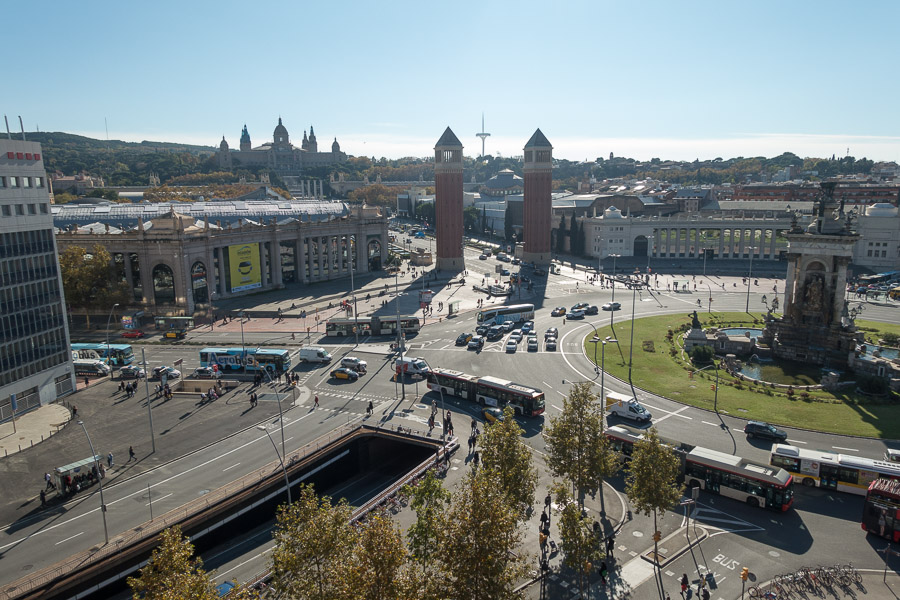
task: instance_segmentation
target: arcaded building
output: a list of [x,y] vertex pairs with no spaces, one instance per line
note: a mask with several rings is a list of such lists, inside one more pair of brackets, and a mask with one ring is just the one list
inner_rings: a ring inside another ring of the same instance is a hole
[[343,163],[347,160],[347,155],[341,151],[340,146],[335,137],[329,151],[319,151],[316,136],[311,125],[308,134],[305,130],[300,148],[291,143],[288,131],[279,116],[278,123],[273,132],[272,141],[253,148],[246,124],[242,130],[238,151],[231,150],[223,135],[216,157],[219,168],[229,170],[242,167],[263,167],[275,171],[281,175],[300,175],[304,168],[327,166]]
[[387,258],[387,221],[378,208],[368,207],[350,208],[341,202],[248,202],[219,201],[202,203],[166,203],[147,205],[112,205],[90,209],[103,211],[94,214],[96,221],[85,225],[73,225],[63,209],[55,214],[62,226],[56,237],[61,251],[74,245],[89,249],[99,243],[111,253],[114,278],[127,284],[132,293],[132,306],[154,316],[206,316],[216,300],[262,291],[304,286],[312,283],[350,277],[351,263],[354,275],[380,269]]

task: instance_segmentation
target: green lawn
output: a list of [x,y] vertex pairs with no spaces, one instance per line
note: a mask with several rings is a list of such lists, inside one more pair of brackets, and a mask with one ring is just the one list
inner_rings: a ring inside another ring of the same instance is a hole
[[[900,413],[892,401],[873,401],[850,394],[838,396],[822,391],[811,391],[805,399],[803,390],[798,388],[792,398],[781,391],[737,381],[721,371],[717,405],[719,410],[735,416],[822,431],[882,438],[900,438]],[[635,320],[632,378],[635,386],[686,404],[713,410],[715,370],[710,368],[690,376],[695,369],[682,357],[679,328],[690,323],[690,317],[686,314],[650,317]],[[597,329],[601,339],[608,335],[619,340],[606,346],[605,368],[612,376],[628,381],[631,322],[625,322]],[[762,314],[732,313],[698,314],[704,327],[729,325],[762,327]],[[858,320],[858,327],[874,330],[866,332],[867,337],[874,339],[887,332],[900,333],[900,325]],[[678,351],[676,358],[670,356],[671,345],[665,336],[671,327]],[[583,342],[589,358],[595,351],[592,332]],[[601,364],[601,344],[596,344],[595,363]]]

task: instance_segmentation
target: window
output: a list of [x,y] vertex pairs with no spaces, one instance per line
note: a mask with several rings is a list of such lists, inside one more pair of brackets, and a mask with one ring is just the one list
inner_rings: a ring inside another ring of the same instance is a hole
[[9,179],[9,187],[13,188],[17,188],[18,186],[18,177],[14,176],[10,176]]
[[37,213],[37,205],[32,203],[31,203],[27,205],[28,207],[28,214],[31,215],[36,215]]
[[4,176],[0,176],[0,188],[5,188],[6,186],[6,177]]
[[42,177],[34,177],[35,187],[42,188],[44,187],[44,178]]
[[17,204],[15,205],[16,209],[16,215],[19,216],[23,216],[24,214],[24,205],[22,204]]
[[30,188],[31,186],[31,178],[27,176],[26,176],[22,178],[23,187],[26,188]]
[[48,214],[48,207],[47,205],[43,203],[39,205],[40,213],[45,215]]
[[8,217],[11,216],[11,207],[8,205],[3,205],[2,208],[2,216]]

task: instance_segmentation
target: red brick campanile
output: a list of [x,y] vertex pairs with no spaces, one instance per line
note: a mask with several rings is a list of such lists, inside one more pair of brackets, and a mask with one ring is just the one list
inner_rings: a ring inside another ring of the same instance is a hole
[[524,244],[523,261],[546,265],[551,261],[552,176],[552,145],[538,128],[524,147],[524,185],[523,230]]
[[463,175],[462,144],[448,126],[435,147],[435,173],[436,195],[435,200],[436,268],[440,270],[459,271],[464,270],[464,261],[462,248],[463,238]]

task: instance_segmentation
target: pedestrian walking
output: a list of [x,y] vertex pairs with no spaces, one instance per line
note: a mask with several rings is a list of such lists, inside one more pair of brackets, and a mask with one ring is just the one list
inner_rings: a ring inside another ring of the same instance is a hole
[[541,529],[542,531],[547,524],[548,524],[549,518],[546,512],[547,511],[542,511],[540,519],[541,525]]
[[687,598],[686,594],[688,593],[689,587],[688,582],[688,578],[686,573],[684,573],[680,581],[682,598]]
[[702,600],[710,600],[710,594],[709,590],[705,587],[702,589],[701,596]]
[[606,550],[608,558],[612,558],[615,546],[615,535],[610,535],[606,541]]
[[40,490],[39,496],[40,498],[41,506],[42,508],[46,507],[46,493],[44,490]]
[[136,462],[136,457],[135,452],[133,448],[133,446],[129,446],[129,457],[128,462],[132,461],[130,460],[135,460]]
[[607,583],[608,569],[605,561],[601,561],[601,564],[599,568],[599,574],[601,578],[601,582],[604,587]]
[[125,387],[125,385],[124,381],[120,381],[120,383],[118,387],[118,389],[120,392],[124,391]]
[[367,411],[367,415],[372,415],[374,411],[374,409],[373,402],[371,401],[368,402]]
[[76,418],[77,416],[78,410],[76,405],[73,405],[72,408],[72,414],[73,418]]
[[89,378],[87,377],[84,378],[85,387],[87,387],[89,384]]
[[549,491],[545,498],[545,506],[548,510],[550,508],[552,500],[551,495]]
[[315,395],[314,402],[315,407],[318,408],[319,406],[319,399],[318,395]]
[[112,453],[110,452],[107,457],[108,467],[112,468],[114,464],[114,457]]
[[476,450],[474,453],[473,460],[473,464],[476,469],[479,465],[479,454]]
[[45,473],[44,477],[46,484],[46,488],[44,489],[50,489],[55,486],[53,486],[51,475],[48,471],[47,473]]
[[471,421],[471,429],[473,433],[477,427],[477,420],[473,417]]

